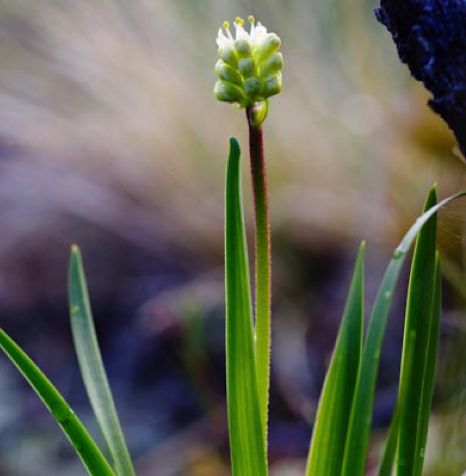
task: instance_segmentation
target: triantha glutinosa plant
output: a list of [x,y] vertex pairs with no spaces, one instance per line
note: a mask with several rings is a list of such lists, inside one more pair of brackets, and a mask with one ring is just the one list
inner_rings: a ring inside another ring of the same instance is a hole
[[[378,472],[380,476],[390,476],[394,463],[399,476],[417,476],[422,474],[434,383],[440,320],[441,283],[439,258],[436,249],[436,212],[451,201],[462,196],[463,192],[437,203],[435,186],[429,193],[424,208],[424,214],[418,218],[397,247],[387,268],[370,312],[367,328],[364,328],[364,242],[359,250],[338,336],[318,406],[306,467],[306,476],[364,476],[377,375],[384,334],[393,295],[403,263],[412,244],[416,241],[406,303],[405,328],[398,398]],[[236,35],[231,34],[228,22],[219,31],[217,40],[219,59],[216,68],[218,80],[215,86],[215,96],[222,101],[232,103],[245,110],[249,131],[250,164],[255,216],[255,311],[253,316],[241,185],[240,150],[237,139],[231,138],[226,179],[226,209],[225,214],[227,403],[232,473],[236,476],[268,475],[267,454],[268,392],[270,376],[271,294],[271,248],[268,191],[262,127],[268,112],[268,98],[281,91],[281,72],[283,65],[279,38],[249,16],[250,32],[246,32],[242,18],[235,20]]]
[[[364,476],[373,406],[382,343],[394,291],[406,256],[415,241],[407,296],[398,398],[378,470],[379,476],[389,476],[395,466],[397,476],[418,476],[422,474],[434,383],[441,311],[441,282],[439,258],[436,251],[437,211],[466,192],[461,192],[437,203],[435,186],[428,194],[423,213],[405,235],[393,253],[369,313],[368,324],[364,327],[364,242],[359,249],[338,335],[320,398],[307,457],[306,476]],[[226,177],[225,210],[226,360],[228,422],[232,476],[264,476],[268,474],[267,452],[271,333],[271,243],[267,178],[262,129],[268,113],[268,99],[281,91],[283,61],[280,38],[249,16],[249,29],[241,18],[235,19],[233,35],[227,22],[219,29],[217,40],[219,58],[215,68],[218,79],[214,91],[218,100],[235,104],[245,111],[249,132],[249,149],[255,220],[254,270],[255,302],[253,307],[243,205],[240,148],[237,140],[231,137]],[[72,246],[69,272],[69,310],[73,338],[83,380],[107,450],[104,454],[59,392],[28,356],[4,331],[0,330],[0,346],[40,397],[74,447],[89,474],[127,476],[135,474],[107,380],[96,336],[80,252]],[[464,131],[461,119],[465,111],[464,72],[458,73],[452,65],[464,65],[464,51],[457,52],[463,59],[442,68],[446,49],[435,45],[433,31],[444,32],[446,40],[457,37],[464,43],[465,32],[450,32],[446,25],[433,27],[431,15],[448,20],[450,15],[462,15],[462,20],[451,18],[460,26],[465,24],[466,14],[464,0],[450,0],[440,7],[438,2],[383,0],[378,16],[396,37],[401,57],[434,93],[433,107],[445,118],[456,134],[464,152]],[[425,4],[435,4],[433,8],[421,8]]]

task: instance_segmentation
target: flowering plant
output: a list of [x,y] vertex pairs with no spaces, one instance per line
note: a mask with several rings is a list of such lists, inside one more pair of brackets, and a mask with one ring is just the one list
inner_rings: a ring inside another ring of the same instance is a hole
[[[415,243],[406,303],[405,328],[398,398],[378,471],[378,476],[390,476],[395,464],[397,476],[418,476],[422,473],[435,376],[441,308],[441,276],[439,255],[436,251],[437,211],[466,193],[462,192],[438,202],[434,186],[428,194],[423,213],[406,233],[393,253],[371,308],[367,328],[364,327],[365,315],[364,257],[366,244],[362,243],[357,256],[340,327],[319,403],[307,460],[306,476],[364,476],[373,404],[381,350],[390,308],[400,273],[411,246]],[[232,476],[265,476],[269,473],[267,454],[271,335],[271,233],[263,126],[268,114],[269,98],[281,92],[283,61],[280,38],[250,16],[248,32],[241,17],[235,20],[235,37],[226,21],[219,30],[217,40],[219,58],[215,67],[217,79],[213,92],[219,101],[235,104],[246,111],[255,219],[255,306],[253,311],[242,192],[241,153],[238,141],[231,137],[227,164],[225,202],[225,267],[227,404]],[[98,345],[80,251],[75,245],[71,250],[68,280],[70,322],[81,372],[92,407],[110,457],[106,457],[83,424],[59,392],[30,358],[4,331],[0,329],[0,347],[34,389],[70,441],[89,474],[95,476],[132,476],[135,472],[117,414]],[[466,91],[465,87],[466,5],[464,0],[383,0],[376,16],[392,31],[401,58],[433,94],[431,105],[453,129],[464,153],[466,149]]]
[[[462,192],[437,203],[435,186],[428,195],[423,214],[409,230],[396,249],[384,275],[370,313],[368,328],[364,330],[364,265],[365,243],[360,246],[337,340],[320,399],[305,472],[307,476],[364,476],[373,403],[381,349],[392,298],[402,266],[412,243],[416,241],[406,306],[405,331],[398,399],[378,472],[379,476],[390,476],[396,454],[397,476],[416,476],[422,473],[434,382],[440,318],[440,266],[436,246],[436,212],[451,201],[466,194]],[[270,94],[281,91],[282,56],[277,53],[280,43],[278,37],[251,19],[251,33],[245,33],[243,20],[236,19],[236,39],[230,34],[228,22],[224,24],[226,35],[220,28],[217,41],[220,59],[216,67],[218,80],[214,91],[217,99],[246,107],[249,130],[249,145],[256,228],[255,239],[255,316],[251,310],[251,294],[241,191],[240,150],[237,140],[231,138],[226,181],[226,226],[225,230],[227,399],[232,471],[234,476],[267,475],[268,394],[270,374],[271,295],[270,291],[271,265],[270,221],[268,208],[266,162],[264,155],[262,126],[267,114],[262,114],[260,120],[251,120]],[[432,59],[421,54],[422,65],[412,71],[430,85],[435,95],[432,105],[448,122],[456,94],[461,93],[464,82],[448,83],[448,79],[460,79],[466,70],[457,71],[451,63],[451,74],[423,76],[424,69],[433,68]],[[412,32],[407,34],[406,24],[414,19],[399,17],[394,0],[392,4],[393,24],[382,7],[377,17],[388,24],[399,42],[400,56],[408,58],[415,54],[411,44],[405,45],[402,33],[406,31],[406,39],[412,40]],[[261,74],[263,66],[260,61],[265,55],[268,75],[272,62],[277,87],[268,90]],[[426,5],[424,23],[428,33],[430,25],[428,14],[432,10]],[[461,141],[461,128],[449,122]],[[423,9],[417,0],[413,0],[414,7],[409,12]],[[252,67],[242,68],[243,56]],[[428,49],[429,44],[418,39],[418,44]],[[461,115],[461,99],[456,110]],[[381,0],[389,8],[390,0]],[[420,28],[412,27],[422,37]]]

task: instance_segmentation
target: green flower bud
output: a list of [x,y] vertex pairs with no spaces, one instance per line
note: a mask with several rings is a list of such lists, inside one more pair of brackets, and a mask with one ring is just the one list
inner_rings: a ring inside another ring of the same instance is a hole
[[267,97],[269,97],[277,94],[281,92],[282,86],[281,74],[280,73],[276,74],[278,75],[270,76],[264,80],[263,89],[263,95]]
[[235,48],[237,53],[240,58],[246,58],[250,56],[251,56],[251,46],[248,40],[244,39],[240,39],[235,41]]
[[234,103],[236,102],[241,103],[245,98],[245,94],[241,88],[231,83],[220,80],[216,82],[214,89],[214,94],[217,100],[225,102]]
[[273,33],[269,33],[257,46],[254,52],[254,58],[257,63],[261,63],[265,61],[273,54],[279,51],[281,44],[281,40],[277,35]]
[[221,60],[218,60],[215,69],[217,75],[219,79],[228,82],[241,86],[243,82],[243,78],[239,72],[234,68],[227,64]]
[[238,68],[240,74],[245,78],[252,76],[255,72],[255,65],[254,61],[250,58],[244,58],[239,61]]
[[235,48],[231,45],[226,45],[226,46],[219,48],[218,53],[220,58],[227,64],[234,68],[238,68],[238,59],[237,54]]
[[216,64],[215,71],[219,79],[215,86],[214,93],[218,100],[235,103],[242,107],[257,110],[254,116],[261,120],[265,119],[268,106],[267,98],[280,92],[282,87],[281,72],[283,65],[283,57],[279,51],[281,43],[280,38],[274,33],[268,33],[266,28],[260,23],[256,23],[254,17],[249,17],[250,31],[246,31],[244,27],[244,20],[237,18],[235,22],[236,34],[233,38],[228,22],[224,23],[223,28],[219,29],[217,41],[220,60]]
[[258,78],[254,77],[250,77],[244,81],[244,90],[247,96],[253,98],[257,98],[255,97],[260,96],[261,90],[261,82]]
[[270,58],[263,63],[260,69],[260,75],[263,77],[269,76],[277,73],[281,71],[283,67],[283,57],[281,53],[274,53]]

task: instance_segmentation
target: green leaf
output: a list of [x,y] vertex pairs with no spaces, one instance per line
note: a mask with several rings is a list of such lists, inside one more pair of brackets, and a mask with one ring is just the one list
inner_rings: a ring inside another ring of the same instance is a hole
[[441,271],[439,258],[437,253],[436,257],[434,289],[430,320],[428,325],[429,329],[429,334],[427,346],[425,350],[425,360],[424,375],[420,405],[420,409],[418,423],[418,429],[416,441],[415,462],[413,476],[419,476],[422,474],[429,421],[431,410],[434,387],[440,330],[441,306]]
[[[425,375],[428,357],[429,341],[431,327],[433,299],[435,298],[436,240],[436,217],[433,217],[422,229],[418,236],[413,257],[407,297],[404,338],[400,376],[400,393],[404,400],[400,417],[397,456],[397,475],[402,476],[412,476],[416,474],[415,469],[421,461],[421,471],[423,458],[418,452],[422,449],[418,445],[419,421],[424,410],[421,404],[425,382]],[[430,193],[424,210],[431,208],[436,202],[435,193]],[[430,405],[428,411],[430,415]]]
[[[387,268],[376,296],[370,317],[362,354],[360,371],[357,380],[355,393],[349,423],[342,470],[342,476],[363,476],[368,442],[374,396],[382,344],[393,294],[406,256],[414,240],[421,229],[438,210],[455,200],[466,195],[466,192],[460,192],[445,199],[420,216],[408,231],[396,249]],[[433,188],[430,193],[436,193]]]
[[114,476],[114,472],[98,447],[80,420],[56,388],[29,357],[4,331],[0,328],[0,346],[11,361],[25,378],[50,412],[69,440],[91,476]]
[[[383,455],[379,467],[378,476],[391,476],[397,447],[400,420],[400,416],[403,412],[403,406],[405,405],[406,399],[403,395],[407,388],[403,388],[399,394],[393,414],[387,437]],[[410,373],[413,363],[413,359],[411,358],[406,361],[406,368]],[[409,340],[414,342],[414,336],[410,335]],[[411,341],[408,345],[412,345]]]
[[249,268],[243,210],[240,149],[237,140],[231,137],[226,179],[225,241],[226,320],[226,361],[227,383],[227,403],[232,471],[233,476],[265,476],[268,472],[258,396],[254,350],[252,312]]
[[392,473],[394,460],[397,446],[398,433],[399,427],[399,413],[400,415],[399,407],[395,407],[395,409],[389,429],[385,446],[377,474],[379,476],[391,476]]
[[[433,282],[433,288],[425,296],[432,296],[432,305],[427,320],[428,343],[425,348],[426,358],[423,384],[419,391],[419,408],[414,410],[419,414],[415,430],[413,434],[414,451],[415,455],[408,457],[412,467],[411,474],[422,475],[424,449],[426,441],[434,383],[435,369],[437,354],[440,324],[441,284],[441,275],[438,255],[435,256],[435,274]],[[415,355],[410,349],[414,349],[416,344],[416,333],[411,331],[406,334],[404,346],[407,350],[403,354],[403,362],[402,367],[405,379],[404,383],[400,380],[400,388],[399,395],[389,431],[385,449],[378,472],[378,476],[391,476],[393,464],[398,442],[401,415],[409,421],[409,414],[405,409],[410,402],[407,396],[412,390],[409,384],[410,380],[415,373],[414,366],[417,362]],[[417,248],[420,242],[418,240]]]
[[68,280],[68,287],[71,327],[76,351],[83,380],[96,418],[113,461],[116,473],[120,476],[130,476],[135,474],[125,440],[118,417],[99,349],[89,298],[86,280],[79,248],[73,244],[71,251]]
[[320,399],[311,444],[306,471],[306,476],[339,476],[341,469],[347,430],[356,379],[359,368],[362,347],[364,312],[364,265],[365,243],[362,243],[359,251],[343,316],[337,340]]

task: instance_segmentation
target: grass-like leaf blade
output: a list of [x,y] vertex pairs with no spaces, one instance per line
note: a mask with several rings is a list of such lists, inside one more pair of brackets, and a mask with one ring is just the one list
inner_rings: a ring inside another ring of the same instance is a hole
[[341,469],[346,437],[345,439],[349,419],[354,389],[359,368],[363,334],[364,310],[364,266],[365,244],[362,243],[358,254],[337,340],[320,399],[312,438],[306,471],[306,476],[339,476]]
[[[425,373],[427,364],[431,326],[433,300],[435,296],[434,288],[435,284],[436,256],[436,235],[437,221],[435,215],[424,225],[417,238],[413,256],[407,296],[404,337],[400,378],[400,395],[404,399],[400,406],[402,409],[400,417],[396,465],[398,476],[412,476],[420,458],[417,447],[418,435],[420,429],[418,424],[423,410],[421,403],[423,395]],[[435,205],[436,199],[435,193],[430,193],[425,206],[425,211]]]
[[394,411],[391,423],[388,432],[383,454],[382,456],[377,474],[379,476],[392,476],[393,467],[397,446],[399,426],[400,414],[399,407],[396,407]]
[[[421,229],[436,212],[453,201],[466,195],[466,191],[462,191],[443,200],[421,215],[407,232],[396,249],[383,277],[372,308],[363,348],[360,372],[358,376],[348,430],[341,476],[363,476],[370,428],[373,403],[381,349],[392,298],[404,260],[414,240]],[[430,193],[436,193],[433,188]]]
[[[391,476],[392,474],[395,457],[397,449],[400,420],[401,415],[404,411],[403,407],[406,402],[406,398],[404,398],[404,393],[399,393],[393,414],[391,423],[388,432],[384,450],[379,466],[378,472],[378,476]],[[406,361],[406,368],[408,372],[411,371],[413,363],[413,359],[411,358]],[[413,345],[414,340],[414,336],[410,334],[409,338],[412,342],[408,343],[408,345]],[[407,388],[403,388],[402,391],[405,392]]]
[[68,289],[71,325],[75,348],[83,380],[95,415],[108,449],[112,458],[115,471],[119,476],[131,476],[135,474],[112,396],[102,359],[96,334],[80,250],[77,246],[73,244],[71,251],[68,278]]
[[28,382],[57,422],[73,446],[88,472],[92,476],[115,476],[114,472],[98,447],[82,423],[57,389],[32,360],[4,331],[0,328],[0,347]]
[[233,476],[265,476],[267,472],[267,462],[259,404],[255,365],[254,345],[249,267],[243,209],[240,148],[237,140],[231,137],[226,179],[225,228],[225,271],[226,293],[226,353],[227,399],[228,418],[232,472]]
[[[437,254],[435,264],[434,288],[431,293],[433,297],[432,301],[431,314],[428,319],[429,335],[425,353],[429,356],[426,362],[424,384],[420,394],[420,414],[416,431],[416,445],[414,462],[412,474],[422,475],[424,450],[427,434],[434,383],[440,324],[441,294],[441,274],[439,260]],[[397,449],[401,414],[405,415],[405,408],[408,402],[405,394],[410,390],[409,385],[400,385],[400,392],[388,434],[385,448],[378,472],[378,476],[391,476]],[[415,359],[414,352],[407,352],[403,363],[406,377],[411,375]],[[415,344],[415,334],[411,332],[405,340],[405,346],[413,348]]]
[[420,404],[420,409],[418,423],[418,430],[416,439],[415,462],[413,476],[421,476],[423,467],[426,442],[434,388],[437,357],[440,329],[441,307],[441,271],[439,258],[437,254],[436,259],[434,289],[431,313],[428,326],[429,330],[428,342],[425,351],[426,357],[425,361],[424,374]]
[[[391,476],[395,459],[396,452],[398,445],[398,435],[400,427],[400,418],[404,411],[404,406],[406,403],[406,399],[403,392],[406,392],[406,386],[398,391],[398,397],[393,414],[392,419],[385,444],[384,452],[380,461],[379,469],[377,473],[378,476]],[[413,359],[411,359],[405,363],[407,364],[405,368],[407,373],[410,374],[413,364]],[[408,347],[414,345],[415,336],[411,334],[407,337],[411,342],[407,343]]]

